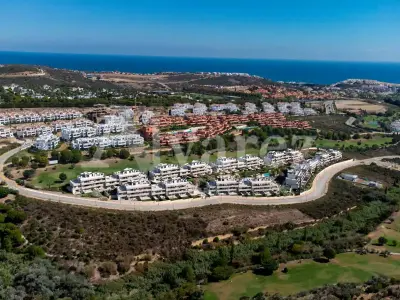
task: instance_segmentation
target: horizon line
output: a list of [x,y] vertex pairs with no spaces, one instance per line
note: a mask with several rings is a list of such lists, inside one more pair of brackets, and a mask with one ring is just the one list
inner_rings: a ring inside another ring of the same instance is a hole
[[133,54],[109,53],[87,53],[65,52],[34,51],[12,50],[0,50],[0,53],[14,53],[37,54],[47,54],[70,55],[77,55],[100,56],[115,56],[138,57],[143,57],[166,58],[175,58],[198,59],[210,59],[233,60],[253,60],[276,61],[291,61],[314,62],[343,63],[361,63],[384,64],[400,64],[400,61],[374,61],[352,60],[340,60],[318,59],[310,60],[312,59],[290,58],[264,58],[242,57],[227,57],[205,56],[168,55],[155,55]]

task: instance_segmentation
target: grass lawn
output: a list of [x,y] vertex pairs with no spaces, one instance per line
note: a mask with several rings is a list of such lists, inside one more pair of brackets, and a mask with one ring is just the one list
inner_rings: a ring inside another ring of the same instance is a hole
[[251,297],[260,292],[279,293],[283,295],[288,295],[315,288],[320,287],[326,284],[333,284],[339,282],[362,282],[367,280],[374,275],[380,274],[392,277],[400,278],[400,260],[393,257],[385,258],[374,255],[365,255],[363,256],[352,253],[338,255],[331,263],[325,264],[317,263],[313,261],[304,261],[300,264],[296,262],[292,262],[288,264],[289,274],[284,274],[277,270],[272,276],[263,276],[255,275],[251,272],[235,275],[230,280],[222,282],[209,284],[205,288],[206,291],[205,296],[205,300],[236,300],[243,296],[249,296]]
[[[201,160],[213,162],[219,157],[225,156],[230,157],[237,157],[238,153],[235,151],[233,152],[228,151],[209,154],[205,154],[202,158],[196,155],[184,156],[168,156],[168,154],[162,154],[159,158],[152,155],[147,155],[144,157],[140,157],[140,155],[136,155],[134,160],[122,160],[117,158],[105,160],[91,161],[87,161],[76,164],[72,170],[70,164],[66,165],[49,166],[45,169],[37,170],[36,176],[32,179],[31,183],[35,186],[42,189],[57,188],[62,186],[69,182],[69,180],[74,179],[81,173],[86,171],[93,172],[101,172],[109,175],[117,171],[123,170],[125,168],[134,168],[146,172],[152,169],[159,162],[164,163],[177,164],[181,165],[194,160]],[[259,149],[247,149],[246,154],[259,155]],[[67,176],[67,180],[63,182],[60,182],[59,177],[60,173],[65,173]],[[244,153],[239,153],[239,157],[245,154]]]
[[[375,136],[373,138],[369,139],[363,139],[340,141],[322,139],[316,141],[316,146],[322,148],[341,148],[342,146],[347,147],[351,146],[351,145],[355,147],[362,147],[366,145],[371,146],[375,144],[378,146],[381,146],[387,144],[387,143],[391,143],[392,139],[391,137]],[[360,146],[357,142],[361,142]]]

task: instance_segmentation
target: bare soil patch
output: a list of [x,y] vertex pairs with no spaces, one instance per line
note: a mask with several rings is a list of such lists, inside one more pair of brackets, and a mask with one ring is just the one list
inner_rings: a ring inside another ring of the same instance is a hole
[[382,113],[386,112],[387,109],[385,105],[376,103],[376,104],[360,100],[337,100],[335,101],[337,109],[342,110],[353,112],[357,112],[361,110],[367,111],[369,113]]

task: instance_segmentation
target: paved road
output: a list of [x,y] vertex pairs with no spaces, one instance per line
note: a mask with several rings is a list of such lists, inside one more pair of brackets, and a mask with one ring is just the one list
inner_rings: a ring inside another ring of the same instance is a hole
[[328,167],[319,173],[314,180],[311,189],[298,196],[268,197],[251,197],[229,196],[214,196],[203,199],[201,198],[171,201],[161,201],[163,202],[149,201],[144,202],[136,201],[116,201],[118,200],[103,201],[93,198],[85,198],[68,194],[54,192],[34,190],[17,185],[13,180],[6,178],[2,172],[5,161],[10,157],[30,145],[27,144],[19,148],[10,151],[0,156],[0,179],[4,181],[11,187],[19,191],[21,195],[42,200],[77,205],[110,209],[125,210],[156,211],[184,209],[224,203],[252,205],[276,205],[302,203],[315,200],[326,194],[330,180],[338,173],[353,166],[378,162],[384,158],[400,158],[400,156],[392,156],[380,157],[363,160],[351,160],[338,163]]

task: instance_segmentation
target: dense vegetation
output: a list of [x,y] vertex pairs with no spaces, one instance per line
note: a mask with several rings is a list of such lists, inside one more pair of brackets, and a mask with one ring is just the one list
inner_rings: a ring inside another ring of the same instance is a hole
[[[298,209],[316,218],[327,217],[353,206],[357,208],[320,221],[313,226],[295,230],[293,224],[266,229],[258,239],[253,239],[245,231],[236,231],[234,237],[223,241],[216,240],[201,246],[203,251],[190,247],[190,241],[206,234],[206,222],[198,215],[179,212],[142,213],[114,212],[76,207],[47,202],[40,202],[18,196],[11,205],[1,205],[1,214],[4,218],[0,257],[0,299],[56,299],[67,297],[74,299],[203,299],[203,291],[196,284],[228,279],[233,273],[251,269],[258,274],[268,275],[278,268],[278,263],[303,258],[329,259],[342,252],[363,247],[368,240],[364,236],[398,209],[400,198],[398,184],[400,176],[398,172],[386,170],[375,166],[365,167],[368,172],[379,173],[390,188],[383,191],[359,188],[342,181],[334,180],[332,192],[323,199],[303,205],[298,205]],[[96,277],[97,272],[104,278],[114,279],[95,286],[90,285],[79,273],[91,277]],[[42,258],[45,252],[67,268],[71,274]],[[138,260],[131,255],[149,253],[148,259]],[[156,253],[162,255],[163,259],[150,263]],[[18,228],[21,224],[27,244]],[[322,210],[329,202],[333,203],[331,207]]]
[[373,300],[388,299],[400,299],[400,283],[398,280],[381,277],[374,277],[361,285],[354,283],[340,283],[336,285],[330,285],[308,291],[302,292],[296,295],[285,297],[278,295],[274,295],[259,293],[250,298],[251,297],[242,297],[237,300],[292,300],[301,299],[316,300],[325,299],[336,300],[359,299],[369,299]]

